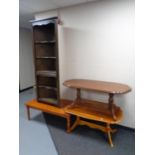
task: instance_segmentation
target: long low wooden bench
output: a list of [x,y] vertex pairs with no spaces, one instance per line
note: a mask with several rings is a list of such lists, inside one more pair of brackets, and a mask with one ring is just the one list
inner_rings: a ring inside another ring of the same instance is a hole
[[47,104],[36,101],[38,100],[32,99],[34,100],[29,101],[25,104],[27,109],[27,112],[28,120],[30,120],[30,108],[40,110],[40,111],[48,113],[54,115],[59,116],[65,118],[66,118],[67,122],[67,132],[69,132],[70,126],[70,114],[66,113],[64,110],[64,108],[72,103],[72,101],[63,99],[60,101],[62,106],[60,107],[58,107]]

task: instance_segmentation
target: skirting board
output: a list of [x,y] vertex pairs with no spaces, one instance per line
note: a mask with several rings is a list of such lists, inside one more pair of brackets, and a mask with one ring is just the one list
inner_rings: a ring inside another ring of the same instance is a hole
[[19,93],[23,92],[29,89],[32,89],[34,87],[32,86],[29,87],[21,90],[19,90]]

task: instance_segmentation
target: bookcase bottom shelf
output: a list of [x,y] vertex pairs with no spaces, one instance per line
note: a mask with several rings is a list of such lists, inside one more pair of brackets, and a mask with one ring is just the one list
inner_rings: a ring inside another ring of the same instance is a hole
[[39,98],[38,101],[47,103],[51,104],[49,103],[54,104],[58,104],[58,100],[51,98]]

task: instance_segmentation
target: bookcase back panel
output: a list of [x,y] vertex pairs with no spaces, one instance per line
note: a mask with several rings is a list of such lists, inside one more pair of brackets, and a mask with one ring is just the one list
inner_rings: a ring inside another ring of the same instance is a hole
[[39,44],[35,45],[36,58],[37,57],[55,57],[56,56],[55,45],[56,44],[46,44],[40,45],[42,44]]
[[37,59],[36,62],[36,69],[39,71],[48,70],[55,71],[56,69],[56,60],[54,59],[55,60],[51,59],[53,60],[49,59]]
[[50,41],[55,40],[55,24],[51,23],[53,24],[50,24],[42,26],[35,26],[34,29],[34,40],[37,41]]
[[38,97],[41,98],[52,98],[57,99],[57,91],[49,88],[43,87],[38,87]]
[[37,80],[38,85],[42,86],[40,85],[44,86],[57,87],[57,81],[55,77],[46,77],[39,76],[38,75]]

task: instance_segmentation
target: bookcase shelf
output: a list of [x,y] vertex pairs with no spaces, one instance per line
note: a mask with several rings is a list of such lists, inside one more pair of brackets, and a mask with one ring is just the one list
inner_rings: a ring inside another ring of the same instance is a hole
[[44,40],[46,41],[35,41],[35,44],[49,44],[57,42],[54,40],[51,41],[48,41]]
[[37,87],[42,88],[51,89],[57,91],[57,88],[49,86],[40,85]]
[[45,56],[41,57],[35,57],[38,59],[56,59],[56,57],[52,56],[54,57],[50,56]]
[[42,76],[52,77],[56,77],[56,71],[49,71],[45,70],[47,71],[44,70],[42,71],[37,71],[36,74]]
[[37,81],[39,86],[47,86],[57,88],[57,78],[56,77],[46,76],[37,76]]
[[58,19],[56,18],[50,18],[52,19],[39,20],[41,21],[36,20],[32,22],[33,30],[33,36],[34,58],[35,70],[36,84],[37,100],[46,103],[57,105],[59,106],[59,79],[59,73],[58,44],[58,35],[57,31],[58,23]]
[[57,51],[56,44],[35,44],[34,46],[36,58],[39,57],[57,57]]
[[46,103],[56,104],[57,106],[58,102],[56,99],[50,98],[38,98],[38,101],[45,103]]
[[36,67],[37,71],[56,71],[56,67],[57,69],[56,64],[56,59],[51,59],[53,60],[49,59],[36,59]]

